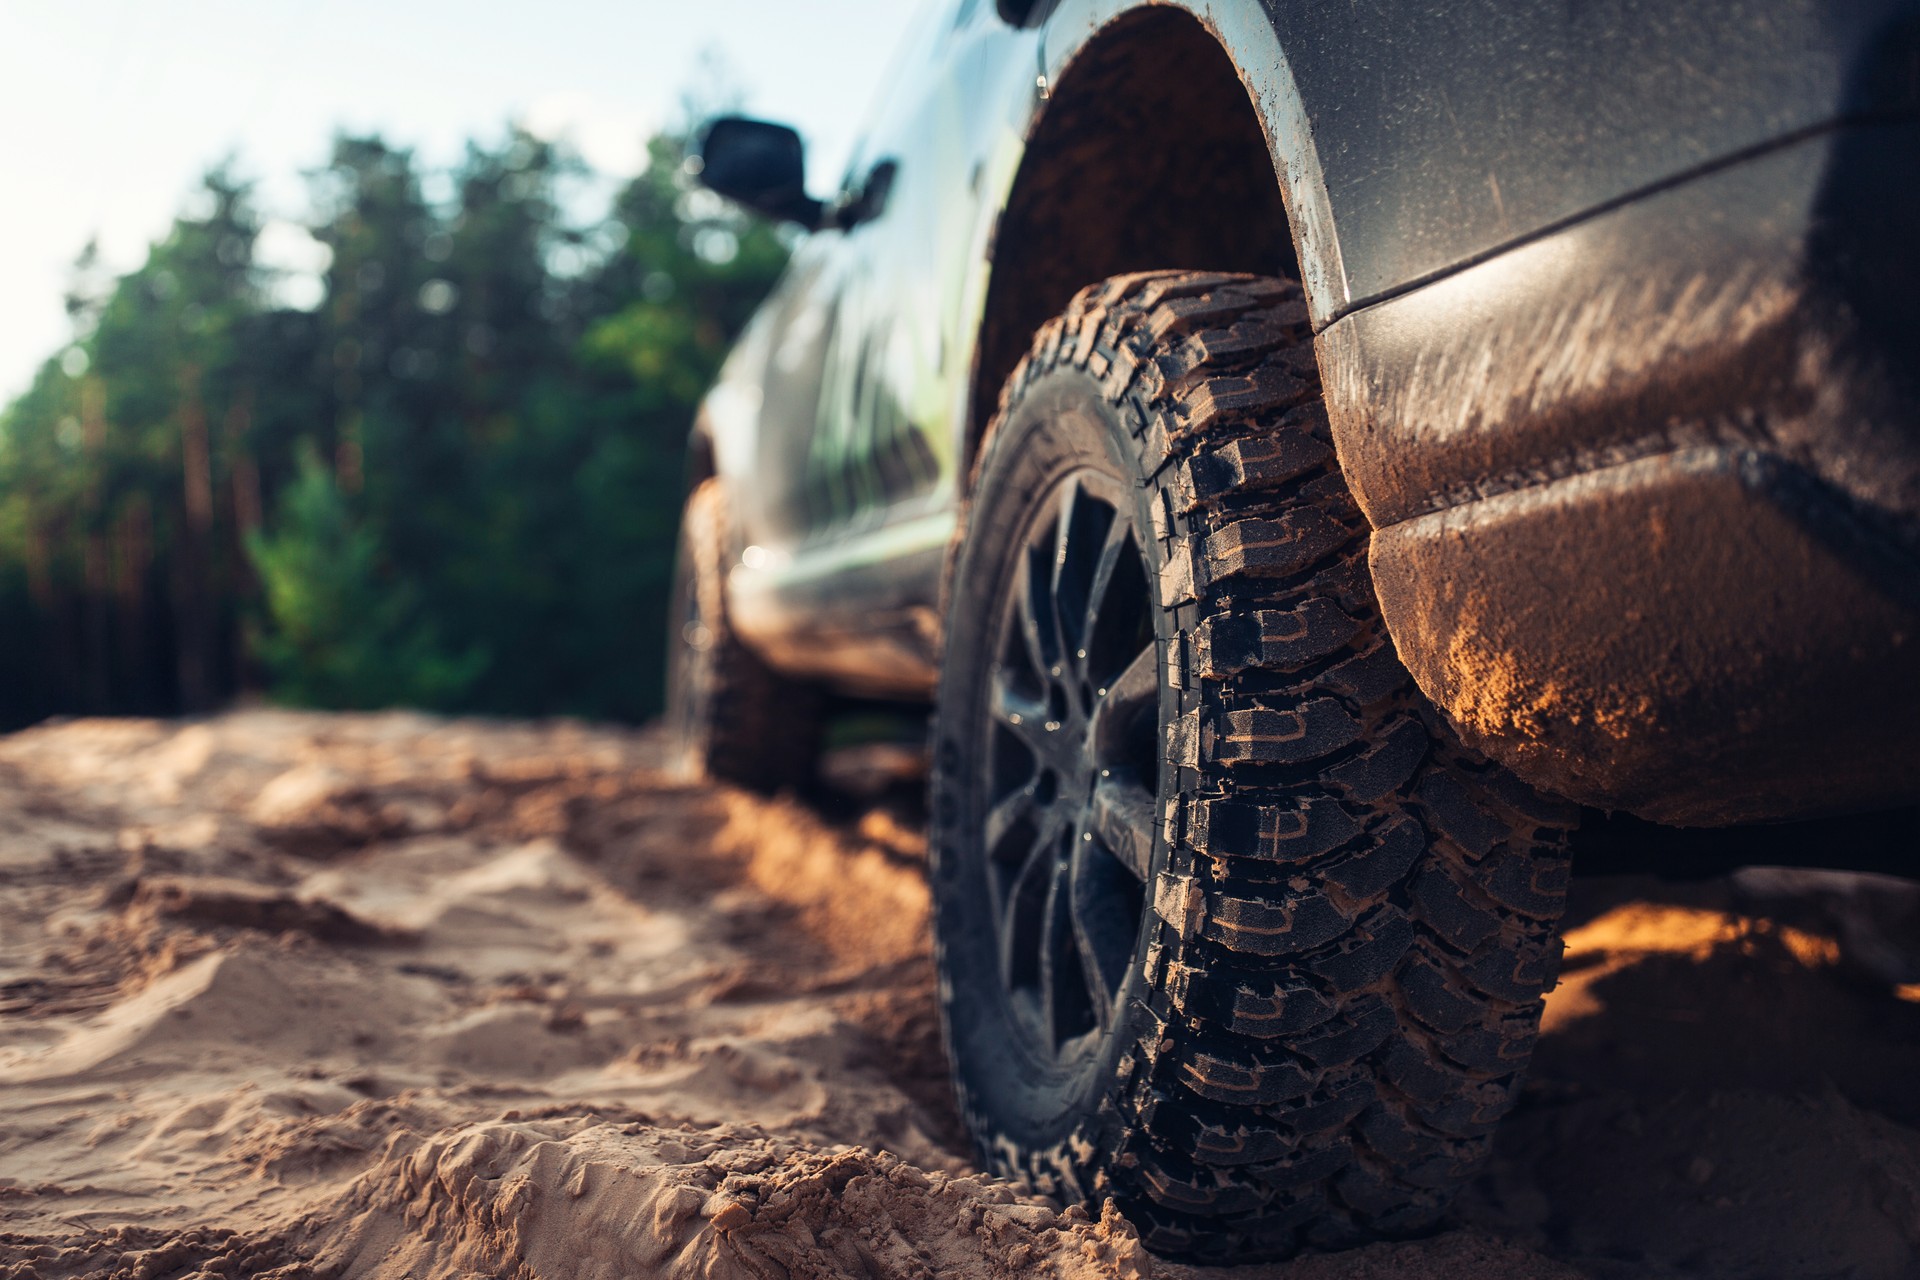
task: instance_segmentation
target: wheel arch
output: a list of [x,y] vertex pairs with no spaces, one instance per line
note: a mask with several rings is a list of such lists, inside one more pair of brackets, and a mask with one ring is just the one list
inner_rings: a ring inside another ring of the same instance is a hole
[[1047,92],[1028,128],[1024,151],[995,225],[990,272],[968,392],[962,475],[964,484],[1003,386],[1037,329],[1086,284],[1125,272],[1172,268],[1225,270],[1291,277],[1303,283],[1317,329],[1345,304],[1345,277],[1307,117],[1277,35],[1260,7],[1203,0],[1139,4],[1070,0],[1048,17],[1040,51]]

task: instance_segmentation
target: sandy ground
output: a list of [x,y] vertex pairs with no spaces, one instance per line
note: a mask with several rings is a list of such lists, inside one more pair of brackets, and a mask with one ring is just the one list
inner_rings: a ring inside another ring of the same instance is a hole
[[907,814],[846,803],[833,815],[669,780],[649,736],[552,725],[247,712],[203,723],[77,722],[0,739],[0,1277],[753,1277],[1210,1277],[1915,1276],[1920,1265],[1920,990],[1873,977],[1877,947],[1904,946],[1897,884],[1868,923],[1830,884],[1762,876],[1679,887],[1643,881],[1577,880],[1566,967],[1528,1094],[1446,1235],[1272,1267],[1205,1273],[1153,1261],[1118,1219],[1095,1220],[969,1173],[948,1107],[931,997],[919,836]]

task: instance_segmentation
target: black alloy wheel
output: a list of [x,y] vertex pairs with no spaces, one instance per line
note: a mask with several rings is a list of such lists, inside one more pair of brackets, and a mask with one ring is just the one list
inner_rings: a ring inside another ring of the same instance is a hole
[[1150,866],[1160,732],[1158,654],[1148,612],[1146,563],[1134,521],[1133,497],[1118,478],[1096,469],[1067,472],[1033,506],[1019,542],[1013,581],[1002,602],[988,697],[993,729],[982,738],[987,880],[996,915],[999,977],[1033,1053],[1057,1060],[1086,1053],[1091,1035],[1111,1025],[1138,931]]

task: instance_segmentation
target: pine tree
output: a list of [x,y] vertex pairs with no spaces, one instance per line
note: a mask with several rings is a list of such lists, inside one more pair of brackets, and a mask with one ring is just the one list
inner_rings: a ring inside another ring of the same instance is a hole
[[253,253],[259,227],[247,184],[219,165],[138,270],[109,280],[91,247],[77,264],[68,302],[76,338],[0,416],[0,657],[19,678],[0,687],[0,722],[18,723],[55,711],[202,710],[263,679],[274,696],[311,705],[391,705],[640,718],[659,707],[662,628],[691,414],[732,339],[785,263],[786,245],[773,231],[685,184],[677,139],[655,139],[648,169],[623,189],[603,222],[570,224],[561,191],[586,171],[564,148],[511,129],[495,142],[470,144],[444,207],[426,198],[415,157],[375,136],[340,135],[315,183],[314,235],[332,254],[313,312],[275,306]]

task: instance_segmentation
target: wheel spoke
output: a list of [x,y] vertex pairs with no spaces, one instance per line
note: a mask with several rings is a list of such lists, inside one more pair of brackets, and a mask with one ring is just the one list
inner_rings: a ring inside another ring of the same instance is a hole
[[995,671],[990,682],[991,712],[993,719],[1002,725],[1034,755],[1036,762],[1045,761],[1057,750],[1053,735],[1047,731],[1048,708],[1044,701],[1024,694],[1000,671]]
[[1049,604],[1056,634],[1059,638],[1059,661],[1062,667],[1070,665],[1073,649],[1078,645],[1079,637],[1070,633],[1066,625],[1069,618],[1078,616],[1071,610],[1063,611],[1061,598],[1063,590],[1067,590],[1073,566],[1069,556],[1073,549],[1074,517],[1080,494],[1080,485],[1078,479],[1070,479],[1061,486],[1053,531],[1053,545],[1050,550],[1052,577]]
[[1073,908],[1074,878],[1070,859],[1056,858],[1043,916],[1040,943],[1040,989],[1042,1016],[1056,1053],[1067,1042],[1098,1024],[1084,967]]
[[1136,655],[1109,687],[1100,692],[1093,711],[1088,732],[1090,745],[1097,762],[1110,767],[1114,763],[1134,764],[1133,750],[1138,744],[1135,739],[1151,716],[1156,728],[1161,675],[1158,643],[1150,643]]
[[1081,482],[1075,475],[1063,482],[1059,489],[1052,533],[1051,559],[1054,566],[1056,582],[1059,577],[1059,569],[1068,562],[1069,545],[1073,538],[1073,524],[1075,512],[1081,493]]
[[1095,841],[1081,841],[1075,849],[1071,865],[1072,911],[1075,939],[1094,1013],[1103,1027],[1110,1020],[1130,960],[1144,898],[1144,888]]
[[1092,574],[1080,632],[1083,647],[1091,650],[1100,614],[1106,602],[1106,596],[1117,568],[1126,554],[1132,549],[1131,528],[1125,520],[1115,519],[1109,526]]
[[1157,813],[1156,800],[1150,791],[1129,773],[1121,772],[1098,780],[1094,786],[1088,810],[1087,829],[1111,857],[1143,884],[1150,878],[1154,837],[1153,826]]
[[999,800],[989,809],[983,824],[984,847],[990,860],[1001,860],[1001,847],[1009,835],[1024,821],[1030,821],[1035,817],[1037,785],[1037,778],[1024,786],[1011,792]]
[[1057,662],[1057,623],[1053,616],[1053,565],[1040,548],[1034,547],[1023,556],[1017,582],[1018,597],[1015,624],[1019,630],[1023,648],[1036,680],[1043,686]]
[[1095,597],[1093,591],[1105,545],[1114,526],[1120,524],[1115,507],[1076,478],[1063,486],[1058,515],[1054,556],[1054,611],[1058,624],[1063,664],[1073,670],[1077,679],[1083,679],[1089,623]]
[[1056,811],[1042,815],[1036,836],[1026,850],[1020,868],[1011,881],[1001,919],[999,959],[1003,983],[1009,992],[1033,985],[1042,978],[1046,912],[1052,901],[1052,881],[1058,860],[1057,847],[1064,825]]
[[1107,690],[1106,705],[1137,705],[1157,699],[1160,689],[1160,676],[1157,645],[1148,644],[1129,664]]

